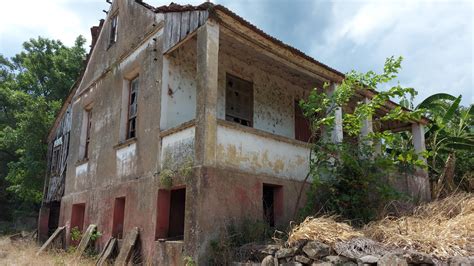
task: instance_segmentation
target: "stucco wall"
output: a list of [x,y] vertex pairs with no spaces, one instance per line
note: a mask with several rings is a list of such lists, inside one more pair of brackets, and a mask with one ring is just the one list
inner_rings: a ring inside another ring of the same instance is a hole
[[195,39],[189,39],[186,43],[169,55],[167,56],[168,62],[168,82],[167,91],[163,93],[162,103],[164,107],[162,130],[174,127],[196,118],[196,43]]
[[218,118],[225,119],[225,101],[226,79],[226,73],[229,73],[245,80],[253,82],[254,94],[254,101],[253,105],[254,113],[254,128],[290,138],[294,138],[294,101],[302,98],[305,93],[308,93],[310,88],[305,83],[297,84],[292,83],[284,76],[279,75],[277,71],[268,65],[263,67],[264,62],[257,63],[249,57],[249,54],[240,54],[237,50],[232,50],[233,54],[230,54],[224,47],[219,54],[219,75],[218,82],[219,86],[218,111]]
[[302,146],[259,135],[254,134],[248,131],[244,131],[245,127],[239,125],[240,129],[219,125],[217,129],[217,140],[218,144],[217,153],[217,157],[218,165],[222,167],[229,167],[258,174],[265,174],[288,179],[298,180],[302,181],[308,172],[309,166],[309,148]]
[[[129,180],[145,176],[152,176],[157,170],[160,143],[159,132],[161,77],[162,57],[160,53],[162,38],[162,29],[140,41],[130,40],[143,33],[147,28],[139,28],[138,21],[145,23],[140,16],[134,13],[143,8],[134,2],[128,16],[125,9],[120,9],[122,21],[130,15],[139,20],[123,26],[123,30],[133,26],[134,28],[129,35],[124,33],[119,36],[116,46],[120,53],[131,50],[126,56],[111,63],[111,69],[99,78],[84,92],[79,91],[74,97],[72,107],[73,112],[70,148],[68,163],[71,167],[68,168],[66,180],[66,194],[107,186],[117,182]],[[139,80],[136,139],[125,144],[121,144],[124,122],[122,109],[129,107],[123,104],[122,98],[129,95],[122,93],[128,81],[138,75]],[[92,122],[88,161],[83,161],[80,155],[81,137],[83,133],[83,119],[85,119],[84,108],[92,108]],[[95,61],[111,52],[104,49],[103,44],[97,44],[82,83],[86,84],[91,81],[91,68],[97,68],[103,71],[106,65]],[[141,43],[134,49],[130,50],[131,43]],[[148,11],[140,10],[144,17],[149,17]],[[107,31],[101,35],[102,40]],[[147,20],[150,24],[154,20]],[[115,56],[108,54],[112,59]]]

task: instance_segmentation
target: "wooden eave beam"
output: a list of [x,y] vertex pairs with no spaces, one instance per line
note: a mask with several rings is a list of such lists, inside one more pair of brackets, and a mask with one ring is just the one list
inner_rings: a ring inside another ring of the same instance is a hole
[[287,66],[304,73],[309,76],[319,79],[325,82],[342,82],[344,77],[337,73],[331,71],[315,63],[272,42],[260,34],[242,24],[242,23],[225,13],[219,10],[217,10],[215,14],[221,26],[220,28],[223,33],[231,36],[240,42],[250,46],[258,52],[263,54]]

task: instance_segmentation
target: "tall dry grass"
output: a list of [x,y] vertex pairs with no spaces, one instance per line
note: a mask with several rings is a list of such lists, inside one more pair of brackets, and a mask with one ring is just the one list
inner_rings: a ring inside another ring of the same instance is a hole
[[398,217],[387,217],[383,219],[369,224],[363,230],[356,230],[346,223],[337,223],[333,217],[321,217],[317,218],[309,217],[303,222],[292,229],[288,239],[290,245],[301,239],[315,240],[323,242],[332,246],[339,241],[346,241],[355,237],[364,236],[379,241],[389,248],[399,248],[407,250],[414,250],[432,255],[437,258],[443,260],[455,256],[474,256],[474,193],[459,193],[443,199],[418,207],[409,215]]
[[39,249],[39,247],[34,240],[28,240],[12,241],[7,237],[0,237],[0,265],[27,265],[36,266],[71,265],[84,266],[95,265],[95,260],[88,258],[82,258],[78,260],[73,257],[73,253],[69,253],[64,251],[55,250],[51,250],[37,256],[36,253]]
[[365,235],[390,246],[405,249],[412,249],[432,255],[440,259],[446,259],[453,256],[470,256],[474,255],[474,194],[466,193],[459,193],[438,201],[433,202],[416,208],[411,215],[399,217],[387,217],[379,221],[369,224],[364,230]]

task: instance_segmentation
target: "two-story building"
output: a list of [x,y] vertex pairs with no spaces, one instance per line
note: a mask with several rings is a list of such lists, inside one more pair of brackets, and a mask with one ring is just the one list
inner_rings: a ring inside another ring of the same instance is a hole
[[[84,230],[88,224],[96,224],[103,235],[99,240],[100,249],[110,237],[121,238],[134,227],[139,227],[142,255],[147,261],[163,265],[181,264],[183,256],[191,256],[204,263],[210,242],[229,221],[250,218],[266,220],[270,225],[287,224],[293,217],[297,196],[309,169],[308,123],[296,103],[307,96],[314,87],[323,92],[323,83],[330,83],[333,90],[344,78],[343,74],[270,36],[224,7],[210,3],[194,6],[171,5],[155,8],[138,0],[114,0],[101,26],[92,28],[93,42],[84,72],[74,86],[59,115],[49,137],[48,173],[43,204],[40,214],[39,235],[42,240],[58,225],[67,225],[67,236],[74,227]],[[416,150],[424,150],[423,126],[427,120],[406,123],[384,123],[377,130],[412,130]],[[426,175],[422,173],[410,179],[407,191],[413,196],[429,198],[429,187]],[[338,124],[332,129],[335,141],[343,141],[342,125]],[[367,91],[360,94],[358,100],[370,100],[374,92]],[[395,107],[395,103],[387,102],[384,111]],[[369,120],[365,131],[374,130]],[[345,106],[338,113],[344,112]]]

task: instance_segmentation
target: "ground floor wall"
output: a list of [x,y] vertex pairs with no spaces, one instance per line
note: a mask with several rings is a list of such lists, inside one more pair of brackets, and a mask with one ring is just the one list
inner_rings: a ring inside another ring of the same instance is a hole
[[[83,231],[91,224],[96,224],[102,235],[96,243],[96,248],[101,251],[111,236],[123,236],[136,227],[140,228],[140,243],[142,259],[157,265],[182,265],[184,256],[190,256],[201,265],[208,262],[210,242],[219,235],[220,231],[232,222],[237,223],[246,219],[265,220],[265,208],[262,199],[266,190],[274,192],[273,202],[274,208],[272,215],[275,226],[287,226],[292,219],[295,212],[295,206],[302,182],[293,181],[269,176],[252,174],[229,169],[210,167],[196,167],[190,177],[174,177],[171,191],[185,188],[184,239],[166,239],[166,232],[173,226],[167,219],[174,210],[169,208],[165,211],[169,198],[163,197],[170,191],[160,186],[159,177],[140,178],[129,182],[67,195],[62,198],[59,225],[67,225],[66,242],[71,245],[71,228],[81,225]],[[299,206],[305,203],[305,191]],[[123,222],[116,222],[123,217]]]

